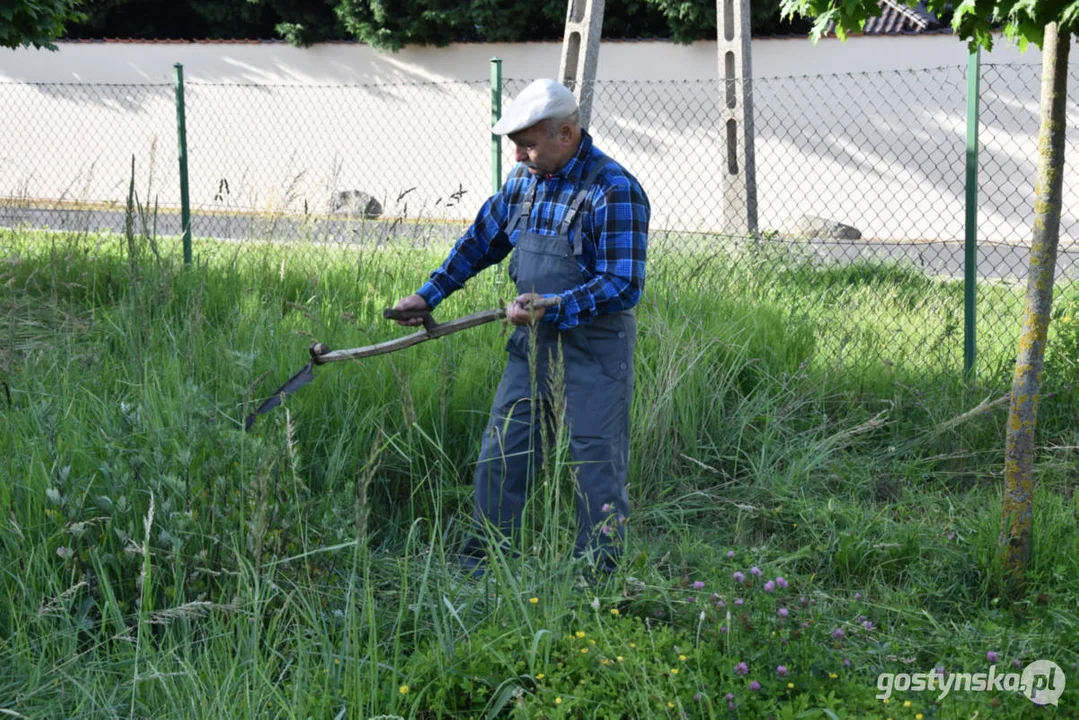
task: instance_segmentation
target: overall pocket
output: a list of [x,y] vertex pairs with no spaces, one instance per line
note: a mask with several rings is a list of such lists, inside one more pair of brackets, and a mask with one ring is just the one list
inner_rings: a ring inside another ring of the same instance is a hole
[[598,364],[606,376],[617,381],[625,381],[632,371],[632,349],[635,338],[628,337],[632,331],[626,329],[627,323],[621,323],[622,327],[610,327],[605,325],[587,326],[587,340],[590,355]]

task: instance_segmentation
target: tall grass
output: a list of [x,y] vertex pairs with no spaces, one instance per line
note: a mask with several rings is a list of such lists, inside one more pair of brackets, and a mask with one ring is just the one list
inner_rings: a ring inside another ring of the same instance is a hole
[[[738,693],[740,718],[826,708],[853,717],[886,716],[873,694],[876,672],[915,665],[980,671],[986,648],[1026,660],[1050,657],[1071,673],[1076,667],[1075,408],[1064,377],[1042,407],[1036,548],[1028,596],[1005,613],[993,593],[1004,414],[999,408],[951,422],[1001,389],[1006,362],[973,389],[940,370],[936,348],[959,340],[926,337],[924,354],[888,358],[880,318],[923,333],[943,302],[934,281],[899,269],[813,269],[792,264],[777,283],[733,271],[718,258],[687,278],[659,256],[641,306],[630,491],[634,504],[620,573],[602,580],[572,558],[573,466],[558,431],[529,511],[522,557],[502,556],[485,579],[474,583],[458,570],[454,557],[470,515],[473,462],[503,359],[504,329],[492,324],[400,353],[316,369],[317,379],[244,434],[242,417],[306,361],[306,347],[316,339],[336,349],[370,344],[399,334],[380,312],[414,290],[445,251],[388,245],[300,254],[295,246],[202,243],[197,265],[185,269],[166,240],[152,247],[134,228],[128,238],[6,231],[0,242],[0,379],[10,391],[0,441],[0,537],[0,710],[28,717],[225,717],[516,716],[675,715],[728,716],[719,683]],[[804,650],[744,635],[711,636],[687,598],[697,577],[717,588],[754,562],[784,575],[812,599],[813,627],[847,624],[851,612],[871,614],[877,628],[851,644]],[[780,656],[801,674],[792,692],[778,683],[753,696],[732,676],[709,676],[730,657],[753,654],[763,663]],[[496,306],[515,293],[494,271],[439,307],[443,319]],[[566,654],[574,630],[587,626],[597,646],[625,658],[623,676],[600,677]],[[966,696],[945,704],[912,695],[926,716],[957,717],[990,710],[991,697]],[[700,655],[696,670],[659,677],[655,656],[690,642]],[[853,657],[853,670],[831,681],[828,655]],[[1015,718],[1034,711],[1028,700],[995,697]],[[1015,293],[989,289],[985,301],[1013,309]],[[849,603],[855,591],[872,600],[856,612]],[[626,649],[648,641],[655,658]]]

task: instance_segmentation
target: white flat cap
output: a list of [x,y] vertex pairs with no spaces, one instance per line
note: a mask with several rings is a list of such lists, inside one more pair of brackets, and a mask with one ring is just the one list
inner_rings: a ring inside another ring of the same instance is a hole
[[538,79],[529,84],[515,99],[501,118],[492,128],[493,134],[506,135],[518,132],[547,119],[566,117],[578,109],[576,98],[572,92],[553,79]]

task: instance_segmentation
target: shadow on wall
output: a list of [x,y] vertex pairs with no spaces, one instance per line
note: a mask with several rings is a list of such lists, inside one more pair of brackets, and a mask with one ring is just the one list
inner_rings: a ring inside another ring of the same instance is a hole
[[[489,137],[461,135],[460,128],[489,125],[489,90],[484,83],[401,84],[369,86],[283,87],[186,84],[187,133],[192,205],[209,209],[251,209],[293,212],[327,212],[341,190],[363,191],[406,212],[428,211],[440,214],[490,189]],[[11,184],[0,188],[2,195],[100,202],[126,198],[132,152],[139,157],[137,175],[155,178],[164,205],[178,204],[175,97],[172,85],[125,86],[0,84],[0,95],[15,112],[0,118],[0,175]],[[158,152],[154,163],[145,158],[156,141]]]
[[[314,86],[220,84],[189,81],[186,102],[192,204],[199,208],[234,212],[252,210],[300,214],[329,212],[339,191],[360,191],[377,199],[387,212],[467,222],[490,191],[490,102],[487,82],[468,82]],[[793,233],[804,215],[824,216],[857,227],[865,238],[958,239],[963,235],[966,68],[948,68],[757,80],[752,87],[760,228]],[[0,84],[0,100],[15,111],[0,117],[0,159],[1,195],[106,201],[126,198],[132,153],[139,159],[138,177],[152,179],[163,206],[178,204],[173,86],[161,85]],[[722,229],[724,150],[716,81],[630,82],[596,83],[592,129],[598,145],[639,177],[652,199],[654,227],[698,231]],[[1040,70],[1033,66],[986,66],[983,77],[980,234],[987,239],[1021,241],[1028,239],[1033,205]],[[1066,177],[1062,237],[1075,239],[1079,185]],[[1071,102],[1069,151],[1079,136],[1079,105]],[[512,99],[527,81],[509,80],[504,97]],[[511,144],[503,142],[503,172],[513,166]]]
[[[756,171],[760,227],[793,233],[803,215],[822,215],[859,227],[865,237],[919,239],[956,239],[964,235],[966,68],[958,68],[755,80],[752,89],[756,143]],[[721,121],[714,83],[597,83],[593,127],[598,142],[632,168],[663,207],[676,208],[686,229],[701,229],[721,220],[721,166],[725,164],[725,146],[718,131]],[[1036,164],[1040,70],[1034,66],[988,66],[983,69],[981,122],[980,233],[986,239],[1013,241],[1029,240]],[[1079,201],[1079,183],[1066,181],[1062,236],[1079,238],[1075,215],[1067,210]],[[1069,102],[1069,148],[1079,139],[1079,104]],[[656,164],[649,156],[662,155],[665,161]]]

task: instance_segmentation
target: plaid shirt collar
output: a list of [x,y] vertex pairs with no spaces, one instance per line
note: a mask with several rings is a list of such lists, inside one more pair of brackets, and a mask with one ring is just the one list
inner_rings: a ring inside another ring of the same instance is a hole
[[582,129],[582,136],[580,144],[576,152],[560,170],[550,175],[544,175],[545,179],[560,178],[577,185],[583,177],[585,163],[592,151],[593,141],[587,131]]

